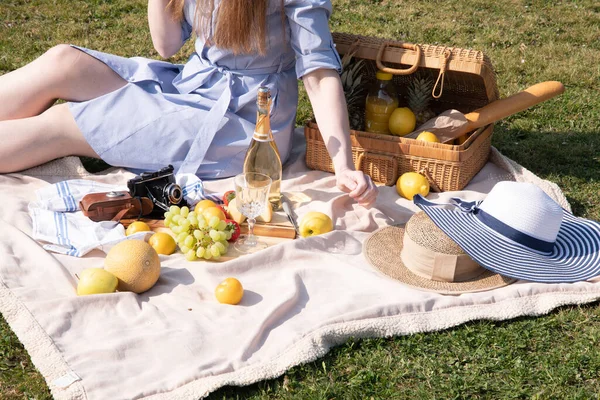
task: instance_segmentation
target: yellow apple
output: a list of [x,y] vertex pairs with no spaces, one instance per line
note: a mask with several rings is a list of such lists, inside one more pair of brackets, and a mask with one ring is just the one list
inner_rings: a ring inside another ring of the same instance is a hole
[[332,219],[327,215],[323,213],[315,211],[310,211],[303,216],[300,222],[299,227],[300,234],[302,237],[306,237],[318,235],[326,233],[332,231],[334,227]]
[[116,276],[102,268],[88,268],[78,273],[79,281],[77,287],[77,295],[84,295],[106,293],[112,293],[116,291],[118,284],[118,280]]

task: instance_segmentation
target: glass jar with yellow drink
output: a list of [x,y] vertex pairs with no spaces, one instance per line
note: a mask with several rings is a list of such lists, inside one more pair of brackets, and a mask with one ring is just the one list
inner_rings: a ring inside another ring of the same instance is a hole
[[368,132],[389,134],[388,122],[391,114],[398,106],[399,102],[397,92],[392,81],[392,74],[381,71],[376,72],[376,81],[370,89],[366,99],[365,110],[365,130]]

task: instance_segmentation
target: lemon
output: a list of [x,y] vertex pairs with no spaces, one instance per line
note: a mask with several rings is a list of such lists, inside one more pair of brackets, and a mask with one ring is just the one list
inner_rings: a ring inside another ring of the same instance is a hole
[[440,142],[438,138],[434,133],[427,131],[423,131],[417,136],[416,140],[419,140],[429,142]]
[[142,221],[135,221],[128,226],[125,233],[127,237],[128,236],[138,232],[149,231],[151,230],[149,226],[149,225]]
[[176,243],[173,237],[167,233],[163,232],[157,232],[152,235],[148,241],[148,243],[155,249],[158,254],[169,255],[174,253],[176,249]]
[[414,195],[419,194],[425,197],[429,194],[430,187],[429,183],[427,179],[424,175],[414,172],[408,172],[401,175],[398,179],[396,185],[396,189],[399,195],[409,200],[412,200]]
[[141,293],[153,287],[160,275],[161,268],[159,256],[154,248],[149,244],[141,240],[130,239],[122,241],[110,249],[104,261],[105,270],[111,273],[119,279],[118,291],[129,291],[137,293]]
[[394,110],[390,116],[388,124],[389,124],[389,131],[394,135],[400,136],[404,136],[414,131],[416,124],[416,118],[414,113],[407,107],[399,107]]

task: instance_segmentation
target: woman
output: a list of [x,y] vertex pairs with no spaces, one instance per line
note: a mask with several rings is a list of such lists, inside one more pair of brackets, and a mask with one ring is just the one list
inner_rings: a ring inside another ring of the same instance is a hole
[[[377,189],[369,177],[354,169],[351,156],[347,110],[339,75],[341,65],[327,25],[332,3],[324,0],[201,0],[161,0],[148,0],[148,20],[154,46],[162,57],[169,58],[179,50],[194,30],[196,34],[195,51],[184,66],[139,57],[125,58],[67,45],[56,46],[31,63],[0,78],[0,172],[5,173],[25,169],[62,156],[75,155],[100,158],[110,164],[140,170],[155,170],[172,163],[179,172],[193,172],[202,178],[220,178],[238,174],[254,127],[256,115],[256,92],[259,86],[270,86],[273,98],[271,126],[284,163],[289,155],[298,97],[297,79],[302,79],[329,152],[334,162],[338,187],[364,206],[370,206],[376,199]],[[65,99],[68,103],[52,106],[56,99]]]

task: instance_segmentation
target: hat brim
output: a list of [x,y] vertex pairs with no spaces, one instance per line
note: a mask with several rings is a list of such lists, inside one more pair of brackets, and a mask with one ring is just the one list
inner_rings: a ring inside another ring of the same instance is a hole
[[419,196],[415,196],[413,200],[417,206],[427,213],[434,223],[453,240],[473,259],[484,268],[508,277],[543,283],[565,283],[583,281],[600,275],[600,223],[576,217],[563,208],[563,220],[552,252],[545,254],[513,241],[491,229],[478,219],[474,213],[443,208]]
[[443,294],[459,295],[457,294],[486,291],[513,283],[515,279],[505,277],[484,268],[481,275],[466,281],[458,282],[444,282],[431,280],[415,274],[408,269],[403,263],[400,255],[403,247],[403,239],[405,232],[404,225],[384,227],[372,233],[363,244],[363,255],[370,264],[387,276],[416,289]]

